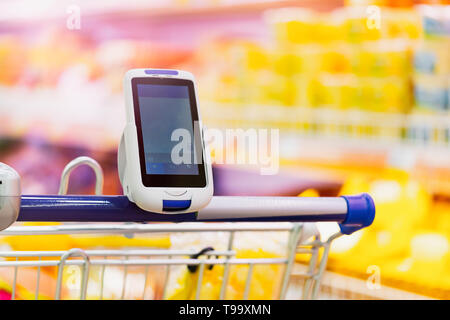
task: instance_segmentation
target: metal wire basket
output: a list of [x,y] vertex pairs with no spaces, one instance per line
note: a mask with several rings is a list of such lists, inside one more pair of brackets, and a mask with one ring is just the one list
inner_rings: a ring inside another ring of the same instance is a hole
[[[224,251],[208,247],[201,250],[193,249],[103,249],[85,250],[74,248],[64,251],[0,251],[0,278],[3,290],[9,292],[11,299],[79,299],[163,299],[168,298],[169,280],[175,267],[183,270],[196,281],[191,286],[191,298],[200,299],[205,295],[203,291],[207,282],[220,284],[208,298],[225,299],[229,297],[226,290],[230,288],[230,275],[243,280],[235,286],[242,288],[242,292],[235,293],[232,298],[248,299],[254,297],[267,297],[285,299],[289,289],[289,279],[296,255],[300,254],[307,258],[308,263],[302,276],[304,283],[302,292],[298,292],[296,296],[306,299],[313,299],[317,297],[321,277],[326,265],[329,246],[331,242],[337,235],[324,242],[320,241],[320,235],[311,224],[291,223],[193,223],[187,224],[79,224],[44,226],[14,226],[0,233],[1,236],[18,237],[44,235],[51,241],[53,235],[73,235],[77,237],[107,234],[126,237],[156,234],[222,233],[227,235]],[[261,232],[277,233],[286,240],[283,252],[267,258],[238,255],[235,247],[237,235],[244,233],[248,236],[254,232],[261,236]],[[263,294],[252,294],[252,284],[255,280],[259,286],[265,281],[272,292],[262,289]],[[271,271],[277,278],[261,279],[265,271]],[[105,290],[110,284],[113,280],[115,289],[105,295]],[[205,277],[212,269],[221,266],[220,270]],[[258,279],[254,279],[254,272],[259,268]],[[103,244],[99,242],[95,245],[100,248]],[[273,269],[263,269],[268,265]],[[24,282],[21,277],[27,277]]]

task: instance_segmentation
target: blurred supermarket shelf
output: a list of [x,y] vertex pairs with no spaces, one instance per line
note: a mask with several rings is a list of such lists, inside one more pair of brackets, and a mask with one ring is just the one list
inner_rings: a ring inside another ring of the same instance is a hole
[[62,88],[56,90],[49,88],[31,89],[24,87],[0,87],[0,134],[4,137],[24,139],[38,139],[51,144],[88,148],[90,149],[108,151],[116,148],[124,126],[125,116],[121,94],[116,96],[104,93],[106,89],[92,85],[87,87],[71,87],[66,90]]
[[[142,0],[134,1],[132,6],[126,2],[118,0],[96,1],[79,1],[75,4],[80,7],[82,14],[88,17],[107,16],[116,17],[129,15],[138,16],[145,16],[149,18],[187,16],[210,16],[215,14],[253,12],[259,12],[267,9],[291,6],[298,6],[312,8],[319,10],[330,10],[338,7],[344,4],[343,0],[320,1],[312,0],[230,0],[208,1],[180,1],[166,0],[152,1]],[[73,1],[66,0],[62,1],[46,0],[37,1],[23,0],[17,1],[3,1],[0,5],[0,22],[9,22],[19,20],[26,20],[29,22],[35,19],[48,19],[67,18],[67,12],[66,11],[69,6],[74,5]]]
[[[430,188],[446,195],[450,195],[450,115],[446,113],[422,114],[394,114],[354,110],[273,106],[221,104],[205,101],[201,103],[203,120],[209,128],[280,128],[280,155],[283,165],[315,164],[320,163],[333,165],[368,166],[379,167],[392,166],[407,169],[412,169],[426,181],[432,181]],[[121,94],[113,94],[100,83],[87,86],[64,86],[63,82],[57,89],[47,88],[32,89],[18,86],[12,87],[0,87],[0,135],[4,137],[23,139],[36,139],[52,145],[79,147],[101,151],[115,150],[123,128],[125,118]]]
[[[228,0],[206,1],[182,1],[170,0],[148,1],[135,1],[131,4],[123,1],[79,1],[74,5],[73,1],[37,1],[22,0],[16,1],[0,2],[0,34],[8,34],[15,33],[34,38],[39,31],[48,32],[48,26],[60,31],[73,32],[73,35],[83,35],[91,41],[103,41],[113,39],[129,39],[150,41],[156,43],[173,46],[185,50],[193,50],[203,43],[205,38],[221,35],[238,35],[245,38],[265,40],[267,36],[263,14],[266,10],[284,7],[303,7],[328,12],[343,5],[344,0],[319,1],[311,0]],[[69,18],[80,10],[80,30],[70,30],[66,28]]]
[[315,156],[329,157],[333,149],[327,149],[327,154],[323,152],[325,146],[335,146],[339,149],[356,149],[368,151],[372,150],[382,152],[400,150],[404,152],[428,153],[421,156],[431,156],[429,160],[436,164],[444,164],[448,157],[443,157],[450,155],[450,113],[416,114],[385,113],[360,110],[344,110],[325,108],[312,108],[273,106],[219,104],[209,103],[202,111],[203,117],[210,127],[225,128],[278,128],[282,137],[292,143],[292,139],[298,139],[299,142],[316,144],[317,148],[300,148],[293,150],[287,151],[282,155],[288,158],[302,156],[319,148],[320,153]]
[[[202,114],[209,127],[224,128],[276,128],[281,130],[283,137],[300,139],[305,142],[312,139],[316,144],[318,140],[353,148],[375,150],[397,149],[401,147],[422,152],[426,148],[426,152],[448,154],[450,150],[450,113],[416,114],[383,113],[360,110],[343,110],[323,108],[304,108],[298,107],[219,104],[205,101],[202,105]],[[8,135],[35,130],[42,126],[46,131],[54,131],[57,139],[59,131],[62,138],[67,138],[73,128],[85,130],[97,130],[102,133],[100,137],[89,136],[88,146],[98,138],[105,147],[109,147],[109,140],[116,141],[122,131],[124,119],[121,94],[110,95],[105,88],[92,85],[88,87],[80,87],[74,99],[74,88],[56,90],[49,88],[31,89],[24,87],[0,87],[0,120],[2,133]],[[296,157],[306,150],[290,150],[292,155],[284,154],[285,158]],[[432,156],[434,162],[440,160]],[[77,138],[83,139],[83,134]],[[52,132],[48,136],[53,136]]]
[[[411,157],[421,160],[434,167],[449,166],[450,150],[450,113],[416,114],[385,113],[360,110],[344,110],[324,108],[309,108],[278,106],[223,104],[204,101],[202,105],[202,115],[209,128],[279,128],[282,143],[280,151],[283,159],[295,159],[307,157],[328,159],[330,162],[341,159],[348,153],[359,151],[370,155],[373,160],[376,154],[382,154],[391,161],[406,160]],[[54,143],[61,141],[68,144],[97,149],[109,150],[116,147],[124,125],[124,114],[121,94],[112,94],[100,83],[74,88],[71,83],[66,90],[63,85],[56,90],[51,88],[32,89],[24,87],[0,87],[0,134],[10,137],[37,136]],[[294,144],[299,148],[291,148]]]
[[372,112],[360,110],[344,110],[321,108],[309,108],[270,106],[240,106],[225,104],[202,104],[208,106],[202,110],[202,115],[209,128],[280,128],[280,155],[283,166],[297,167],[303,165],[310,168],[317,168],[319,172],[328,171],[329,176],[343,180],[349,172],[342,170],[342,166],[351,168],[350,172],[357,169],[394,167],[410,171],[425,184],[432,193],[450,196],[450,124],[450,114],[441,113],[425,114],[395,114]]

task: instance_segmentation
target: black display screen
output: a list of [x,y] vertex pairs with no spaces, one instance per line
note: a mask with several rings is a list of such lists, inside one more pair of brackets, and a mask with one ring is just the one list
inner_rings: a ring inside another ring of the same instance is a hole
[[189,80],[160,78],[132,78],[132,84],[135,119],[137,130],[141,172],[143,184],[148,187],[206,187],[205,171],[201,149],[201,143],[199,134],[195,127],[198,116],[193,82]]

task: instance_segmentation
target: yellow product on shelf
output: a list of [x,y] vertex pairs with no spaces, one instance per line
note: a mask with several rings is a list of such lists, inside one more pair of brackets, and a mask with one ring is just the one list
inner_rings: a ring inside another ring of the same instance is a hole
[[411,92],[411,88],[408,79],[401,78],[395,77],[388,77],[382,82],[381,86],[382,96],[382,101],[381,105],[384,105],[383,111],[397,113],[406,113],[410,111],[412,97]]
[[248,84],[242,87],[244,93],[245,99],[243,102],[268,106],[289,106],[296,105],[298,95],[300,94],[296,77],[288,77],[277,74],[268,70],[264,71],[261,71],[251,77],[246,78]]
[[357,104],[361,109],[365,110],[381,112],[405,112],[409,110],[411,95],[410,85],[408,80],[400,77],[387,77],[383,78],[365,77],[361,77],[359,81]]
[[251,42],[241,41],[236,41],[220,52],[216,53],[223,56],[226,62],[219,76],[221,80],[218,90],[218,96],[222,102],[235,102],[254,103],[262,100],[259,87],[271,81],[271,59],[266,49],[262,46]]
[[[293,51],[282,50],[278,52],[275,52],[271,55],[273,63],[273,69],[275,73],[284,76],[292,76],[305,71],[306,66],[305,61],[308,56],[302,50]],[[309,61],[309,63],[314,64],[314,59],[313,61]]]
[[280,75],[291,77],[298,74],[310,76],[311,77],[317,74],[324,66],[324,47],[317,44],[308,44],[304,45],[294,45],[288,48],[277,47],[276,49],[270,51],[270,63],[266,64],[266,68],[272,68],[274,72]]
[[262,105],[279,105],[284,98],[283,94],[284,82],[286,78],[275,74],[269,70],[259,72],[250,78],[247,78],[247,81],[252,81],[247,85],[245,86],[246,98],[248,98],[247,102]]
[[296,106],[297,98],[298,94],[299,94],[296,81],[292,78],[288,78],[283,81],[282,86],[281,94],[281,98],[280,100],[283,105],[290,106]]
[[408,43],[401,40],[382,40],[384,41],[368,42],[361,46],[356,57],[355,66],[355,73],[361,76],[379,77],[392,76],[407,77],[411,72],[411,52]]
[[319,17],[314,11],[300,8],[283,8],[279,9],[269,10],[265,15],[266,19],[273,31],[274,37],[279,45],[284,46],[288,46],[292,44],[305,44],[315,42],[319,39],[318,31]]
[[[357,243],[346,251],[331,254],[332,265],[349,270],[355,270],[363,273],[368,265],[376,264],[383,268],[383,263],[392,258],[405,256],[409,250],[409,241],[414,236],[416,228],[421,228],[430,209],[431,201],[431,195],[416,181],[410,178],[407,173],[397,170],[388,170],[375,179],[370,179],[363,176],[356,176],[348,179],[341,190],[341,194],[354,194],[360,192],[367,192],[372,195],[377,207],[377,213],[373,225],[369,228],[358,232],[361,237]],[[344,238],[338,241],[346,241]]]
[[319,82],[316,88],[317,92],[315,96],[317,105],[322,107],[335,108],[345,110],[357,106],[357,79],[351,74],[339,75],[325,74],[321,74],[319,78]]
[[[260,71],[256,72],[248,72],[239,79],[241,84],[239,88],[235,88],[236,92],[239,92],[239,95],[236,95],[236,101],[235,101],[238,106],[245,106],[249,104],[257,103],[261,103],[261,104],[265,101],[263,88],[270,86],[272,75],[270,71]],[[213,101],[217,101],[217,99],[213,98]]]
[[446,262],[449,257],[450,250],[449,239],[443,234],[432,232],[428,232],[426,233],[418,234],[413,237],[410,243],[411,246],[410,251],[411,258],[416,262],[414,267],[418,273],[423,274],[429,273],[432,271],[443,276],[446,271],[450,271],[449,266]]
[[[261,66],[266,66],[263,48],[250,42],[242,41],[232,41],[222,42],[216,41],[202,45],[196,54],[198,60],[205,61],[205,65],[214,65],[214,67],[205,68],[199,79],[201,97],[209,101],[214,101],[228,103],[239,103],[248,100],[247,83],[261,70]],[[222,59],[215,59],[218,55]]]
[[348,7],[346,8],[338,9],[331,13],[331,18],[336,21],[342,21],[345,40],[351,43],[360,43],[366,41],[381,40],[381,16],[378,12],[372,13],[373,17],[368,19],[367,7]]
[[[224,265],[215,265],[210,270],[206,264],[204,271],[202,283],[198,285],[199,267],[194,273],[185,268],[180,273],[173,288],[169,288],[168,299],[173,300],[187,299],[191,300],[195,299],[197,295],[200,300],[219,300],[224,271]],[[248,298],[252,300],[264,300],[276,298],[280,283],[283,267],[279,265],[255,265],[252,274],[252,279],[248,295]],[[246,265],[235,265],[230,267],[225,299],[243,299],[247,276],[249,267]],[[247,250],[237,250],[236,258],[242,259],[243,258],[253,259],[264,258],[278,258],[281,256],[260,250]]]
[[320,57],[320,67],[319,69],[321,72],[342,74],[351,73],[353,68],[354,51],[354,47],[350,45],[342,45],[334,44],[323,47],[323,51]]
[[384,275],[387,278],[394,284],[396,283],[402,286],[404,289],[418,291],[419,287],[421,292],[438,298],[447,299],[450,297],[450,261],[449,238],[443,234],[431,231],[420,231],[410,239],[409,246],[408,255],[388,261],[382,266]]
[[393,9],[383,8],[381,13],[382,17],[381,29],[384,37],[390,39],[398,38],[409,39],[418,39],[421,35],[421,29],[420,16],[416,10],[404,9]]
[[[320,80],[317,76],[310,79],[309,80],[309,86],[307,89],[307,97],[309,106],[313,107],[317,107],[321,106],[324,99],[323,98],[323,90],[322,85]],[[300,78],[299,86],[306,82],[305,81],[304,79]]]
[[[305,75],[297,75],[292,78],[292,80],[295,84],[296,89],[295,90],[295,101],[294,105],[300,107],[304,108],[308,108],[316,106],[317,104],[318,97],[316,97],[316,93],[318,84],[317,80],[309,76]],[[305,121],[307,118],[303,118],[299,120]]]
[[[241,45],[243,50],[245,50],[244,55],[245,63],[245,67],[249,70],[254,71],[252,70],[257,70],[266,69],[269,63],[270,63],[268,54],[266,49],[262,46],[252,43],[243,43]],[[236,56],[243,53],[236,52]]]
[[314,40],[322,45],[330,44],[335,45],[336,43],[340,43],[346,41],[345,30],[345,26],[342,20],[336,15],[326,13],[321,15],[320,18],[319,23],[315,26],[317,31],[316,30],[317,38]]
[[265,100],[267,105],[274,105],[291,106],[295,105],[297,93],[297,87],[294,80],[284,77],[280,77],[274,76],[270,86],[265,88],[266,100]]

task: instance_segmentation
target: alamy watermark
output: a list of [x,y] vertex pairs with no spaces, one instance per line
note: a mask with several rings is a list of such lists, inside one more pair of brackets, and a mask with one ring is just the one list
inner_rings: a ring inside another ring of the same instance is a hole
[[[273,175],[278,173],[279,167],[279,129],[251,129],[205,129],[203,135],[204,142],[210,149],[215,151],[215,154],[213,163],[217,164],[240,165],[252,165],[259,166],[261,175]],[[194,133],[184,128],[179,128],[173,131],[171,136],[171,140],[178,143],[172,148],[171,157],[171,161],[175,164],[200,164],[202,161],[202,145],[196,142],[201,142],[201,135],[198,122],[194,124]]]
[[66,20],[66,25],[67,29],[72,30],[80,30],[81,28],[81,10],[80,6],[73,4],[69,5],[66,9],[66,14],[67,12],[68,16]]
[[369,276],[366,281],[366,285],[369,290],[377,290],[381,289],[381,270],[379,266],[375,265],[370,265],[369,267],[368,265],[366,272]]
[[369,30],[373,30],[374,29],[379,30],[381,27],[381,8],[376,5],[371,5],[366,8],[367,19],[366,20],[366,25]]

